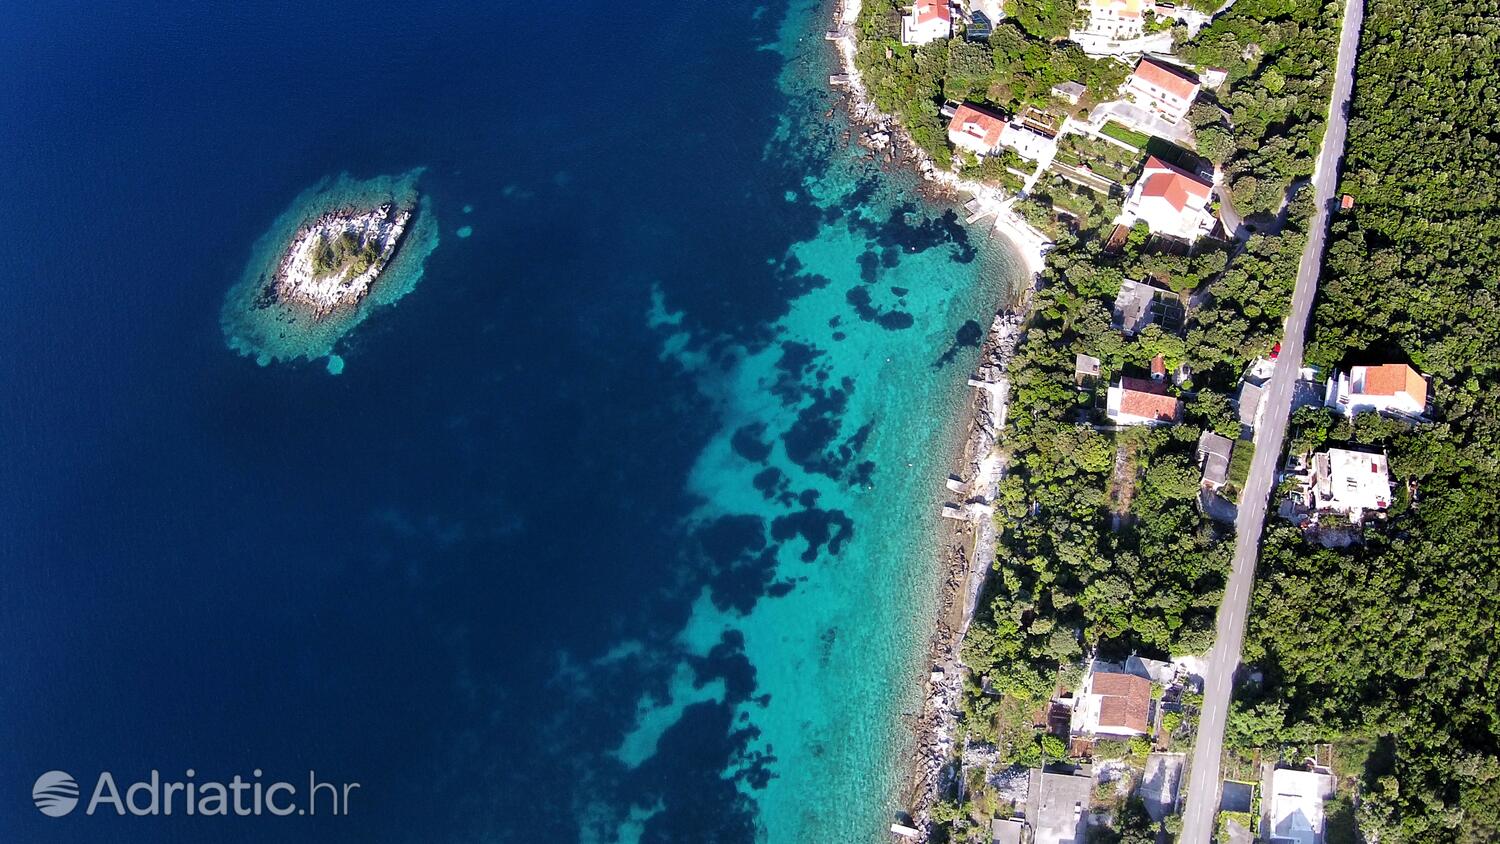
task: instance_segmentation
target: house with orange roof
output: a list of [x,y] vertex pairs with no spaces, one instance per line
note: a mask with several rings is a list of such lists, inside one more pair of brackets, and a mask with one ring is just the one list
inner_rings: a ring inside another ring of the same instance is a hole
[[1127,197],[1119,223],[1132,224],[1137,220],[1144,221],[1152,233],[1177,238],[1190,243],[1207,234],[1213,227],[1214,218],[1208,209],[1212,186],[1208,180],[1167,163],[1154,156],[1149,156],[1140,177]]
[[1428,381],[1417,370],[1405,364],[1386,364],[1375,366],[1354,366],[1346,373],[1337,373],[1327,382],[1324,405],[1351,418],[1359,413],[1371,411],[1407,417],[1420,417],[1424,415],[1428,399]]
[[1168,122],[1175,123],[1185,117],[1200,89],[1199,81],[1185,70],[1172,64],[1144,57],[1120,89],[1122,94],[1151,109]]
[[1123,377],[1107,389],[1106,406],[1106,415],[1115,424],[1124,426],[1139,425],[1157,426],[1175,424],[1181,420],[1183,407],[1180,400],[1167,394],[1165,384],[1159,381],[1127,377]]
[[1118,737],[1125,738],[1148,735],[1151,730],[1151,707],[1154,689],[1152,680],[1125,672],[1105,663],[1096,662],[1091,664],[1080,686],[1074,702],[1070,728],[1077,735]]
[[909,45],[920,45],[951,37],[953,24],[952,8],[948,0],[916,0],[910,13],[901,17],[901,43]]
[[1000,148],[1007,125],[1006,118],[988,109],[964,103],[957,108],[948,126],[948,138],[955,147],[980,155],[989,155]]

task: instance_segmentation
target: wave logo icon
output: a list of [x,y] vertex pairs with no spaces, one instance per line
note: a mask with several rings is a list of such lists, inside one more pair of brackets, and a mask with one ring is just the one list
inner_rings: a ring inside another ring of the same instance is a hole
[[79,785],[69,773],[54,770],[43,774],[36,781],[33,787],[33,800],[37,808],[45,815],[52,817],[64,817],[75,809],[79,801]]

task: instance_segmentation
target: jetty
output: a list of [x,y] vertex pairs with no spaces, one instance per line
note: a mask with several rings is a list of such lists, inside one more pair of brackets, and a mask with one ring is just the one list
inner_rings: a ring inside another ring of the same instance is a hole
[[993,504],[1007,465],[997,446],[1008,412],[1010,362],[1025,328],[1024,306],[1016,312],[1002,311],[994,316],[978,365],[967,382],[974,390],[969,435],[964,445],[962,469],[946,477],[945,488],[962,499],[943,503],[940,515],[953,525],[953,532],[947,540],[946,565],[937,622],[930,643],[930,668],[924,684],[924,704],[915,728],[917,735],[913,782],[908,797],[909,821],[898,824],[906,831],[891,830],[894,836],[925,842],[933,827],[929,809],[957,772],[949,762],[954,753],[958,713],[966,670],[961,659],[961,646],[983,588],[998,539]]

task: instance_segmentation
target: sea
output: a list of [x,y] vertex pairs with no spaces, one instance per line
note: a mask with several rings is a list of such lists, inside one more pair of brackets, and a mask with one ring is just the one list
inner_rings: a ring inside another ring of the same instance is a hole
[[[0,842],[877,842],[901,804],[939,578],[937,523],[984,329],[1023,271],[1011,247],[858,146],[826,78],[836,69],[823,2],[575,4],[37,0],[0,6],[0,295]],[[234,347],[220,313],[267,232],[316,187],[415,175],[436,235],[405,295],[373,309],[322,358],[265,359]],[[239,780],[235,804],[207,798]]]

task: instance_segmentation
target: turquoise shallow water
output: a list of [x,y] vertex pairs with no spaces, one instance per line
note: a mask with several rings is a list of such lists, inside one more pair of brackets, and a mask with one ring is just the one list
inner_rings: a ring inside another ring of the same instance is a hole
[[[0,312],[14,354],[0,357],[7,483],[0,485],[0,650],[17,682],[0,695],[0,794],[23,797],[45,770],[137,777],[249,775],[362,783],[350,816],[282,819],[47,818],[34,811],[0,812],[0,841],[216,842],[475,841],[805,842],[878,840],[895,791],[932,614],[936,515],[982,326],[1017,274],[1009,249],[917,195],[911,173],[884,171],[851,146],[827,83],[826,12],[813,3],[675,4],[638,15],[586,1],[561,19],[555,7],[383,2],[189,4],[128,0],[77,15],[53,2],[4,6],[0,141],[18,202],[0,205],[9,306]],[[299,338],[220,324],[226,294],[312,201],[308,185],[392,184],[418,169],[432,229],[356,327]]]
[[[728,635],[739,635],[756,673],[756,699],[741,706],[741,719],[758,731],[750,755],[765,754],[772,777],[755,791],[760,839],[774,842],[877,840],[898,805],[912,736],[902,717],[920,707],[919,685],[939,580],[937,517],[947,470],[965,424],[967,377],[978,353],[978,330],[1019,280],[1019,262],[1010,245],[980,229],[967,233],[946,207],[922,204],[914,175],[879,167],[846,142],[844,117],[827,114],[823,84],[834,60],[819,38],[825,11],[815,3],[793,7],[775,47],[788,61],[780,83],[796,105],[766,154],[799,155],[799,149],[826,147],[832,155],[787,201],[814,203],[827,219],[814,238],[794,244],[783,260],[789,271],[821,278],[824,283],[797,299],[776,326],[776,342],[754,351],[732,347],[727,368],[717,339],[680,331],[681,316],[658,307],[651,319],[663,335],[663,352],[694,373],[716,411],[722,430],[696,460],[689,483],[702,502],[689,519],[694,533],[740,518],[765,523],[785,537],[807,502],[839,516],[775,548],[774,578],[785,594],[749,608],[716,606],[706,589],[679,639],[689,654],[705,656]],[[723,683],[696,685],[685,663],[675,673],[669,697],[643,696],[637,726],[618,752],[628,764],[647,758],[656,738],[688,704],[724,699]],[[827,425],[817,436],[859,456],[852,470],[832,470],[794,445],[807,428]]]
[[[333,352],[339,342],[379,308],[391,306],[414,289],[421,280],[427,258],[437,248],[439,236],[430,198],[420,194],[420,168],[400,175],[357,180],[345,173],[321,181],[299,194],[252,247],[250,257],[238,283],[227,292],[220,318],[227,346],[266,365],[274,361],[314,360],[327,357],[327,371],[341,375],[346,362]],[[257,302],[299,228],[325,213],[351,207],[363,208],[391,202],[417,209],[397,252],[367,296],[349,311],[314,320],[297,309]],[[468,237],[467,226],[457,234]]]

